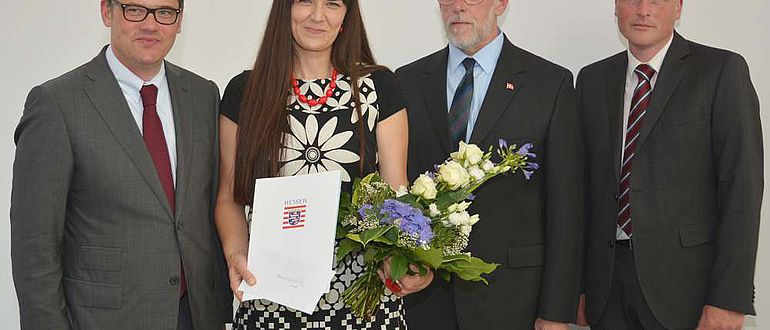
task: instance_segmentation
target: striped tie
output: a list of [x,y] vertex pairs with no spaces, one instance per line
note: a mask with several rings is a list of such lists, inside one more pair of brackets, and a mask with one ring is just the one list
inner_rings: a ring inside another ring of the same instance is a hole
[[462,63],[466,71],[463,78],[454,95],[448,117],[449,131],[453,149],[457,147],[460,141],[466,140],[466,133],[472,100],[473,99],[474,79],[473,70],[476,62],[473,58],[467,57]]
[[620,228],[630,237],[632,236],[633,227],[631,221],[630,192],[630,178],[633,159],[636,149],[636,145],[639,135],[640,129],[644,121],[644,117],[650,102],[650,96],[652,89],[651,80],[656,72],[652,67],[646,64],[641,64],[634,70],[639,82],[635,89],[631,102],[631,106],[627,123],[625,143],[623,154],[623,160],[619,185],[619,209],[617,222]]

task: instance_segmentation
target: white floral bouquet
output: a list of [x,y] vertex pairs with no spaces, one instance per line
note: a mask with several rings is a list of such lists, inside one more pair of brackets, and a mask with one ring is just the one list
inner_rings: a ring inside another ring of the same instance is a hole
[[413,275],[417,273],[410,268],[410,264],[415,266],[421,275],[426,275],[429,267],[446,280],[453,274],[463,280],[487,282],[483,275],[492,273],[498,265],[486,262],[465,252],[473,225],[479,221],[479,216],[469,214],[468,209],[474,198],[472,192],[490,179],[501,174],[522,171],[528,180],[539,164],[527,161],[537,156],[530,151],[532,144],[526,144],[519,148],[508,145],[501,139],[497,152],[501,160],[497,164],[491,160],[493,148],[485,152],[475,145],[460,142],[459,150],[442,164],[436,166],[436,171],[420,175],[407,191],[404,187],[395,192],[376,172],[354,182],[352,196],[346,193],[342,195],[337,232],[339,243],[336,257],[339,263],[349,254],[360,251],[364,253],[366,270],[342,295],[343,300],[358,318],[369,318],[375,313],[385,289],[378,274],[386,258],[390,257],[390,273],[386,282],[396,282],[407,274]]

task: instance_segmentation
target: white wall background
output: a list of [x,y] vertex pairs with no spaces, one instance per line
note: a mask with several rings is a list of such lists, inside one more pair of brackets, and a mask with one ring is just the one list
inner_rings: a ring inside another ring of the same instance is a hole
[[[61,1],[21,0],[0,0],[0,107],[0,187],[0,209],[7,214],[9,207],[14,147],[12,138],[14,129],[21,115],[26,94],[32,87],[61,74],[91,59],[109,39],[108,31],[101,25],[98,0]],[[512,0],[506,15],[500,22],[502,29],[514,43],[568,68],[576,74],[581,67],[621,50],[625,47],[615,25],[613,1],[581,0],[529,1]],[[170,60],[215,81],[222,91],[230,78],[252,64],[271,2],[267,0],[187,0],[182,32],[170,56]],[[770,23],[766,16],[770,9],[770,2],[763,0],[726,1],[722,0],[685,1],[683,17],[677,30],[686,37],[699,42],[741,53],[747,59],[760,100],[765,109],[770,99]],[[365,20],[375,55],[380,62],[394,69],[440,48],[445,44],[437,2],[433,0],[361,0]],[[11,276],[9,245],[10,240],[9,221],[0,221],[0,318],[3,329],[18,329],[18,308]],[[747,320],[747,329],[770,329],[770,280],[770,244],[767,226],[762,226],[756,277],[758,317]],[[766,136],[770,136],[770,119],[766,110],[762,112]],[[770,165],[768,147],[766,142],[765,169]],[[763,220],[767,220],[768,208],[764,202]]]

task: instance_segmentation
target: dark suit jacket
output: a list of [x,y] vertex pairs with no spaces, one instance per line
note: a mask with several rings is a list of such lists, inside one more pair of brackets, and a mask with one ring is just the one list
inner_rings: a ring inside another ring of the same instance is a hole
[[[408,325],[414,329],[516,329],[531,328],[537,316],[554,321],[571,322],[575,320],[580,281],[582,246],[583,159],[582,140],[575,104],[572,75],[569,71],[516,47],[506,40],[470,140],[485,150],[503,138],[512,144],[533,143],[541,169],[527,182],[520,173],[494,178],[478,190],[471,211],[480,214],[481,221],[473,227],[468,250],[481,258],[501,265],[489,278],[489,286],[455,280],[449,283],[437,278],[429,288],[406,298]],[[443,161],[458,147],[449,145],[447,122],[446,79],[448,47],[395,71],[406,96],[409,121],[409,148],[408,171],[410,180]],[[514,85],[514,90],[505,88],[508,82]]]
[[176,211],[172,212],[141,134],[116,79],[109,68],[103,50],[98,56],[83,66],[34,88],[29,94],[15,137],[17,146],[14,164],[11,212],[11,227],[13,274],[19,301],[21,325],[25,329],[176,329],[179,300],[180,258],[184,263],[193,320],[196,329],[218,329],[231,317],[232,303],[224,261],[213,223],[213,211],[217,158],[216,130],[219,95],[215,84],[169,63],[165,63],[173,110],[177,145]]
[[[639,281],[645,298],[657,319],[668,328],[695,328],[703,305],[708,304],[753,315],[753,281],[763,183],[763,153],[758,101],[745,60],[739,55],[690,42],[676,34],[660,70],[638,141],[631,176],[631,200],[633,228],[633,249]],[[613,254],[616,231],[617,201],[625,77],[627,65],[626,51],[588,66],[581,71],[577,82],[578,97],[587,148],[588,178],[586,280],[587,310],[589,321],[596,323],[602,315],[609,295],[613,267]]]

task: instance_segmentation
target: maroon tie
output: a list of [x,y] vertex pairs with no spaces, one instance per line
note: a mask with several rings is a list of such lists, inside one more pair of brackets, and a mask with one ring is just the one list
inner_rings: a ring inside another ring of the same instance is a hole
[[621,178],[619,184],[619,208],[617,222],[621,229],[630,237],[632,236],[633,228],[631,220],[630,188],[630,179],[633,160],[635,153],[640,130],[643,124],[645,115],[650,102],[651,86],[651,80],[656,72],[652,67],[646,64],[641,64],[634,70],[638,78],[638,84],[635,88],[631,103],[628,121],[626,129],[626,134],[621,173]]
[[[143,107],[142,125],[143,137],[168,201],[172,214],[175,210],[175,192],[168,149],[161,122],[156,109],[158,89],[155,85],[144,85],[140,91]],[[184,295],[187,289],[183,266],[181,270],[180,291],[180,296]]]

